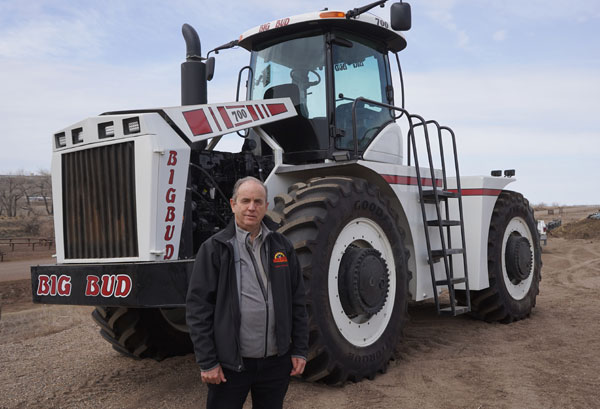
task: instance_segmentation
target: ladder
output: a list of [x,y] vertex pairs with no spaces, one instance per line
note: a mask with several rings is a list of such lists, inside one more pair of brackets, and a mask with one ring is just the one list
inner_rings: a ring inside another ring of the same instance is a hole
[[[451,128],[439,125],[436,121],[426,121],[418,115],[409,115],[408,163],[410,167],[410,148],[411,142],[415,165],[421,210],[423,219],[429,264],[435,304],[439,315],[449,315],[456,316],[471,311],[471,305],[469,289],[463,213],[462,196],[455,135]],[[456,177],[456,189],[448,190],[443,144],[443,133],[451,135]],[[427,151],[431,179],[425,179],[421,177],[415,140],[415,127],[422,127]],[[428,127],[434,125],[437,132],[441,160],[442,180],[438,179],[435,175]],[[464,268],[464,277],[454,277],[453,257],[462,257]],[[450,220],[449,201],[456,200],[458,204],[459,216],[458,220]],[[440,261],[444,263],[445,279],[437,280],[435,276],[434,265]],[[446,287],[449,295],[449,305],[441,305],[438,293],[439,287]],[[461,243],[459,247],[453,247],[451,236],[452,228],[460,228]],[[455,285],[465,283],[464,299],[458,301],[456,296]],[[431,240],[431,234],[439,234],[441,245],[440,249],[432,249]],[[426,206],[435,206],[436,218],[427,220]],[[442,214],[441,203],[444,203],[444,214]]]

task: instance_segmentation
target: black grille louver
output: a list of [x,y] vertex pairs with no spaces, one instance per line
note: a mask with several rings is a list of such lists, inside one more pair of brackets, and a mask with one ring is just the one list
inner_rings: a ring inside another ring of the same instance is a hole
[[62,159],[62,181],[65,259],[138,257],[135,185],[134,142],[126,142],[63,154]]

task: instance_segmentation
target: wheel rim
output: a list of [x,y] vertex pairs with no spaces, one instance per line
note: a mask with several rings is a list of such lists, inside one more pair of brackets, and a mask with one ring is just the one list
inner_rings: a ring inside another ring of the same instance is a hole
[[502,270],[503,278],[507,291],[513,299],[518,300],[524,299],[531,287],[533,279],[533,273],[535,269],[535,257],[532,256],[532,260],[529,273],[526,279],[522,280],[515,280],[510,278],[508,272],[505,259],[507,243],[510,237],[515,235],[526,238],[530,248],[531,254],[535,255],[535,250],[533,246],[533,238],[530,230],[525,220],[519,217],[512,218],[505,229],[502,244]]
[[[391,317],[394,305],[396,290],[396,270],[392,247],[383,229],[375,222],[366,218],[358,218],[353,220],[344,227],[338,236],[334,245],[329,264],[328,277],[328,291],[330,307],[335,323],[342,336],[354,346],[363,347],[373,344],[379,339],[387,327]],[[342,305],[338,288],[338,273],[342,257],[349,245],[365,248],[372,248],[380,252],[388,266],[389,276],[389,292],[383,307],[376,314],[370,315],[366,314],[350,317],[346,314]]]

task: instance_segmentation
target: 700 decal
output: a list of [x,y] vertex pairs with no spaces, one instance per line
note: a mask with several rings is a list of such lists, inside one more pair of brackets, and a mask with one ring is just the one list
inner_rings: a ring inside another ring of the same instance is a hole
[[234,106],[230,107],[226,107],[233,121],[233,126],[238,126],[243,125],[247,123],[252,122],[252,120],[246,107],[244,106]]
[[248,117],[248,115],[246,111],[242,109],[238,110],[231,111],[234,117],[236,122],[239,122]]

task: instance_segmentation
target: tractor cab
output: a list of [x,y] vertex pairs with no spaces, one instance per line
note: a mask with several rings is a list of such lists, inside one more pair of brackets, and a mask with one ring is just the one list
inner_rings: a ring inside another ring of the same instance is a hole
[[[298,116],[262,126],[264,130],[280,144],[284,151],[284,162],[294,164],[314,163],[341,157],[348,158],[360,157],[385,127],[394,121],[393,110],[358,101],[355,108],[356,132],[356,143],[353,126],[353,106],[358,96],[388,105],[394,105],[394,95],[387,52],[397,52],[406,47],[406,41],[399,33],[389,28],[389,23],[369,14],[361,14],[348,18],[348,12],[323,11],[282,19],[264,24],[248,31],[240,37],[239,45],[251,51],[247,95],[247,99],[256,100],[289,97],[296,109]],[[256,135],[251,134],[250,138],[258,140]]]

